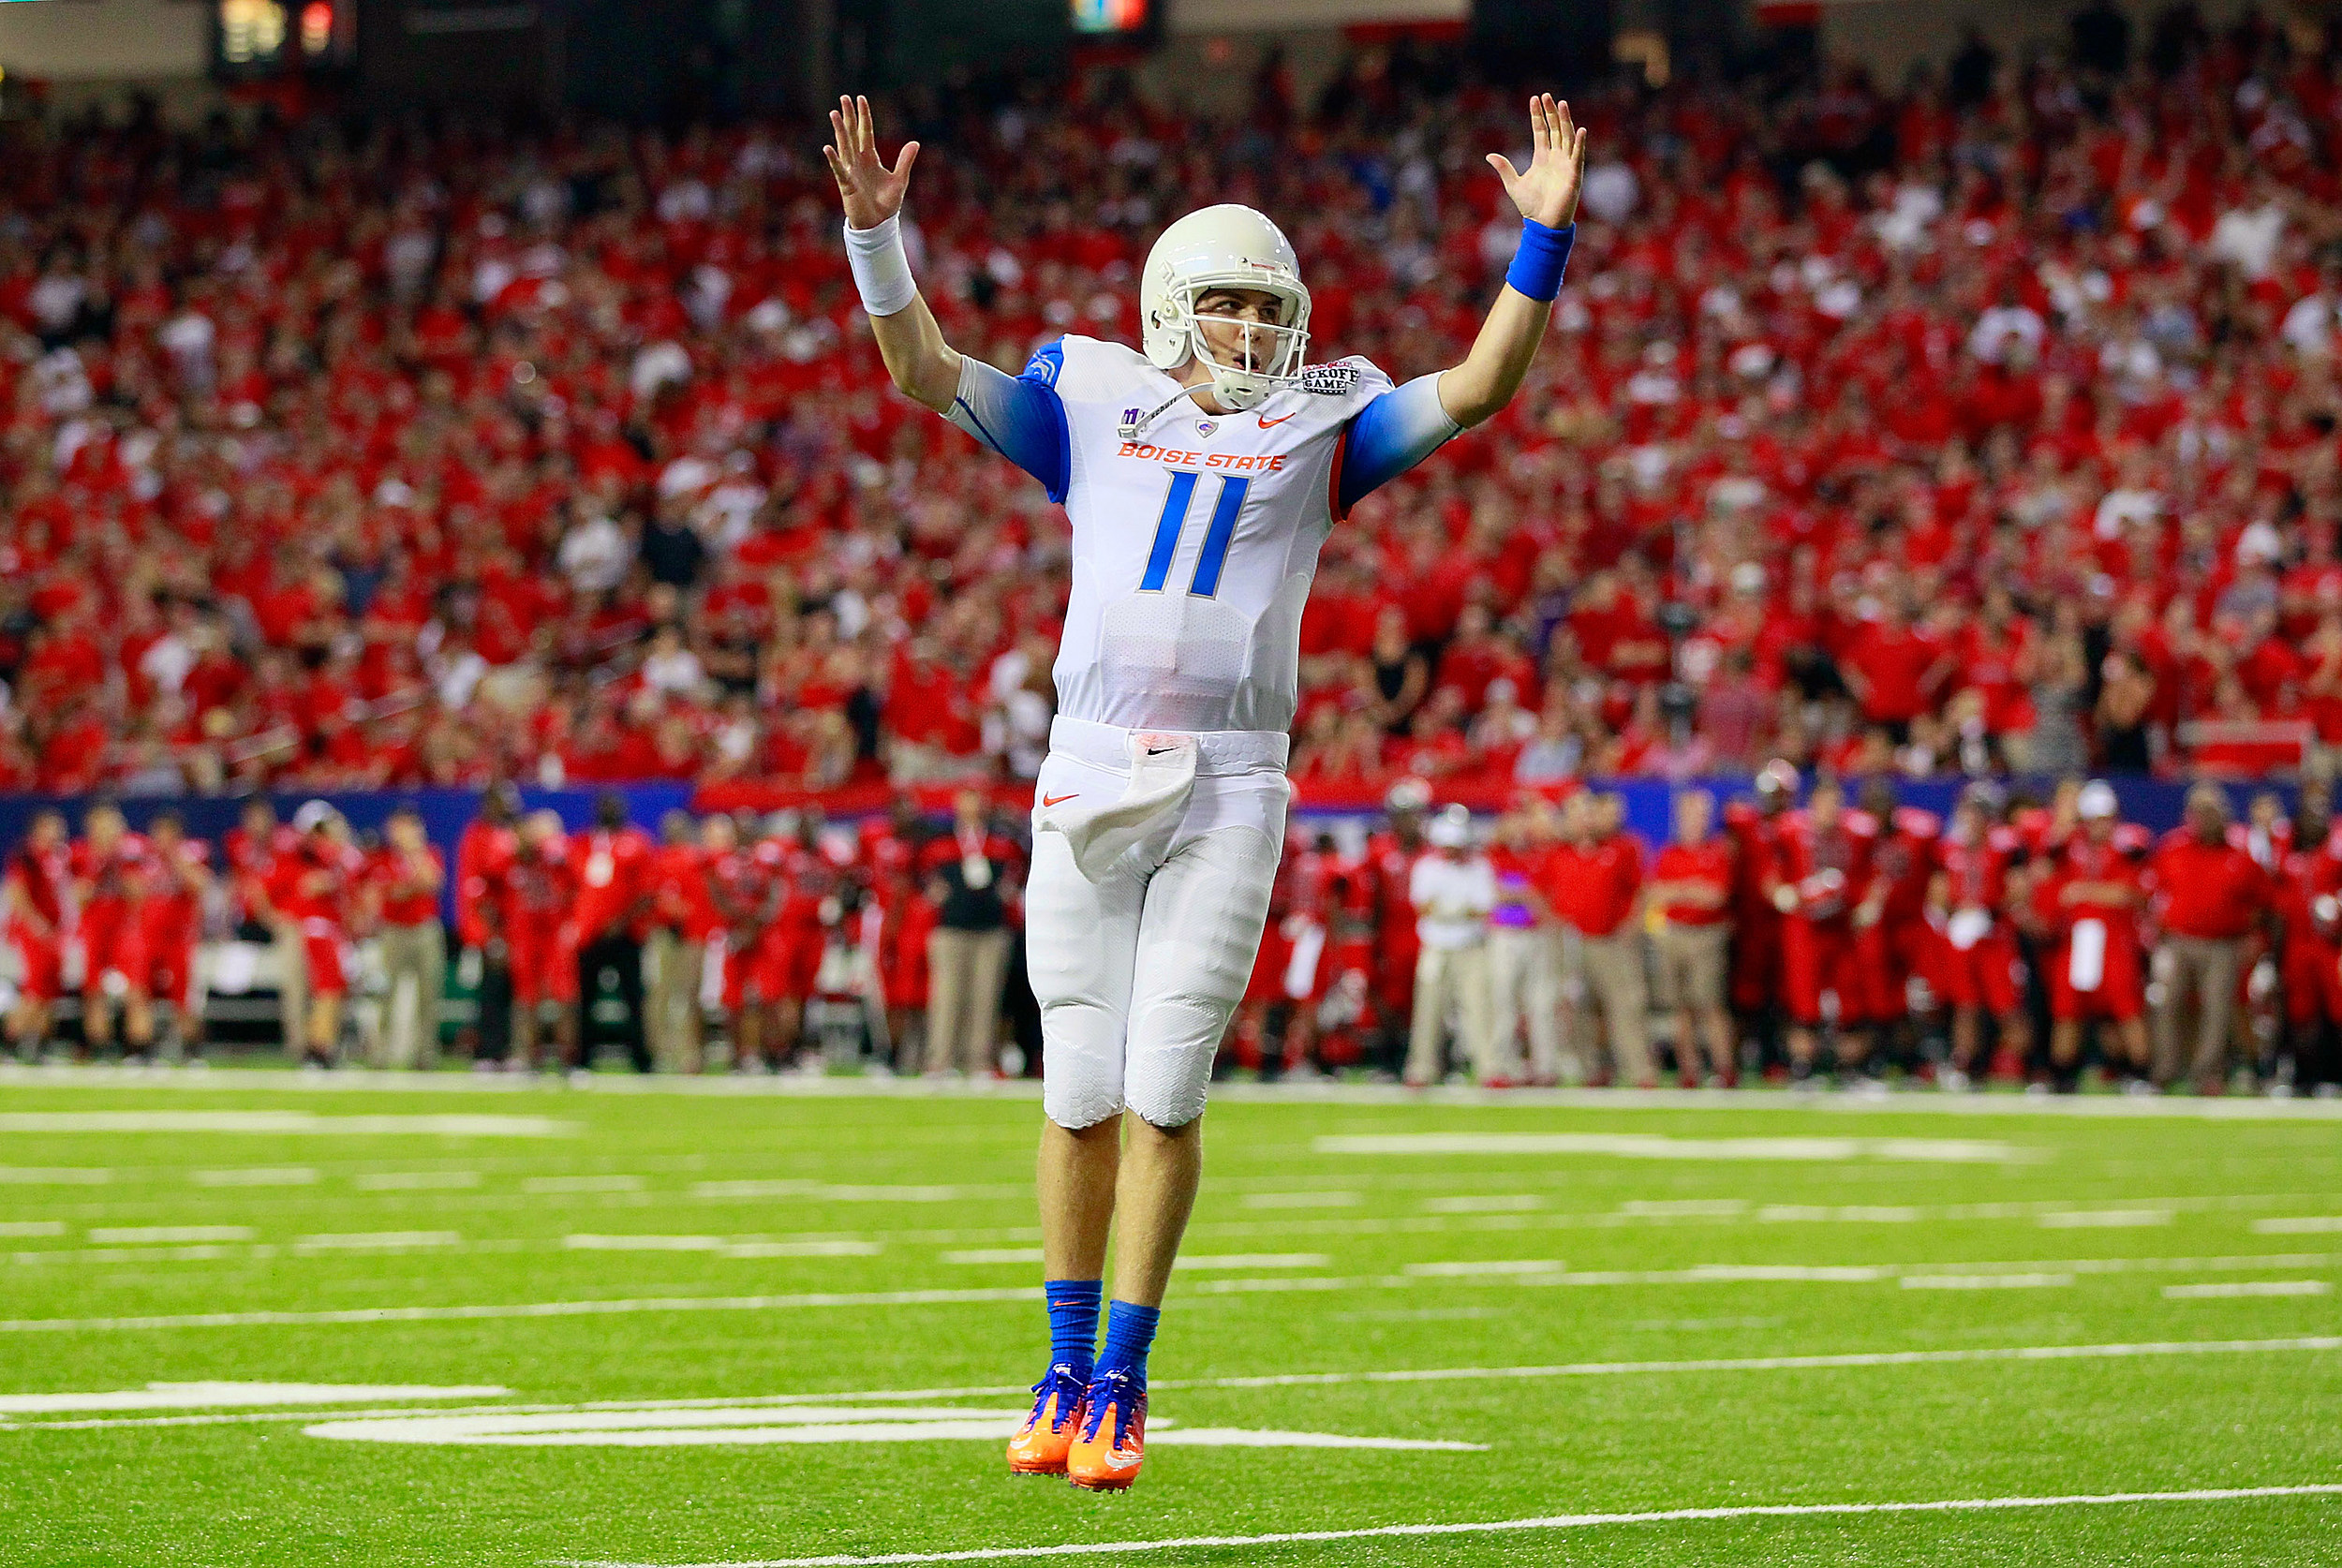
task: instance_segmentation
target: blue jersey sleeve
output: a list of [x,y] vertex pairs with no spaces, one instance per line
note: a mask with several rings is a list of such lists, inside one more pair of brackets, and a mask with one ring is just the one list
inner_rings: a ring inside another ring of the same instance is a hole
[[988,448],[1013,462],[1041,482],[1053,502],[1063,503],[1070,488],[1071,441],[1065,410],[1055,386],[1062,368],[1062,345],[1055,341],[1035,351],[1022,375],[1014,378],[971,355],[963,355],[959,385],[947,419]]
[[1375,398],[1351,419],[1345,430],[1333,489],[1336,520],[1346,517],[1352,507],[1377,488],[1413,467],[1462,430],[1445,411],[1437,392],[1438,373],[1420,376]]

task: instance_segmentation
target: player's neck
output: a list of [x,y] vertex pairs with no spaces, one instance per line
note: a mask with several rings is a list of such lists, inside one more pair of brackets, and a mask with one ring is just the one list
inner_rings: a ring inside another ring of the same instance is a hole
[[1193,401],[1204,412],[1223,417],[1235,411],[1224,405],[1208,389],[1212,377],[1212,370],[1202,362],[1191,357],[1176,375],[1181,386],[1192,388],[1207,388],[1194,395]]

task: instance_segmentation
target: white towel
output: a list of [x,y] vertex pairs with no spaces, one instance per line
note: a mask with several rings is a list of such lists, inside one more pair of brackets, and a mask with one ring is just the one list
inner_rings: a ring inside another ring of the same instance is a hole
[[1305,1001],[1313,994],[1318,964],[1326,947],[1327,928],[1321,922],[1303,916],[1293,916],[1285,922],[1283,934],[1291,940],[1292,945],[1282,980],[1282,989],[1289,998]]
[[1131,763],[1129,783],[1119,800],[1092,801],[1084,794],[1067,795],[1060,804],[1036,808],[1035,830],[1058,832],[1066,837],[1078,868],[1089,880],[1101,880],[1122,855],[1158,832],[1168,833],[1182,819],[1193,792],[1199,756],[1199,747],[1193,735],[1165,732],[1133,732],[1129,739]]
[[2068,966],[2068,984],[2076,993],[2096,994],[2104,979],[2108,932],[2106,925],[2098,919],[2086,918],[2076,922],[2071,934]]
[[1958,910],[1951,916],[1948,928],[1949,942],[1954,950],[1964,953],[1973,949],[1992,929],[1993,918],[1990,912],[1983,910],[1971,908]]

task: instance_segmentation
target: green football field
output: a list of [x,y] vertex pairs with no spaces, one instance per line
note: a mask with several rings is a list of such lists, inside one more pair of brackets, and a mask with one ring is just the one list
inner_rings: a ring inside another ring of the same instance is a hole
[[2330,1104],[1634,1097],[1401,1100],[1395,1092],[1222,1095],[1208,1120],[1206,1191],[1162,1321],[1147,1472],[1126,1496],[1008,1477],[999,1449],[1045,1356],[1029,1172],[1040,1111],[1023,1093],[932,1094],[851,1084],[550,1087],[216,1072],[207,1077],[0,1076],[0,1564],[763,1564],[1056,1561],[1163,1564],[2315,1564],[2342,1558],[2342,1123]]

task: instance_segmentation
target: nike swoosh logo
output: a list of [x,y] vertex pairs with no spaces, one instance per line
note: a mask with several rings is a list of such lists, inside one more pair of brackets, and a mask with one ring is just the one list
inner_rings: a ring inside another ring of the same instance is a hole
[[1053,806],[1064,801],[1077,797],[1078,792],[1070,792],[1066,794],[1052,796],[1045,794],[1042,798],[1042,805],[1045,807]]
[[1263,416],[1258,416],[1259,427],[1263,429],[1270,428],[1292,419],[1298,410],[1272,420]]

